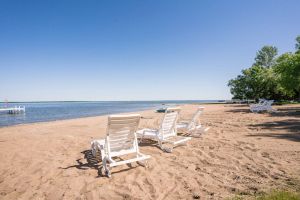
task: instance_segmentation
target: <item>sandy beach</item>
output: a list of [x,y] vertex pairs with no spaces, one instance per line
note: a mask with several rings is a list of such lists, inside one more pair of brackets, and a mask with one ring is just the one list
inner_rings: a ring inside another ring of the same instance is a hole
[[[194,138],[185,146],[181,146],[174,149],[173,153],[164,153],[154,143],[142,144],[140,148],[141,152],[150,155],[149,169],[135,164],[131,168],[125,165],[112,168],[112,178],[102,177],[100,173],[101,163],[91,157],[90,142],[105,135],[107,116],[103,116],[59,121],[20,125],[0,128],[0,199],[110,199],[191,199],[199,197],[203,199],[221,199],[239,194],[249,195],[278,188],[294,190],[300,190],[300,105],[275,107],[279,111],[275,113],[252,114],[246,105],[205,105],[205,111],[201,118],[201,123],[211,128],[206,134],[199,138]],[[162,115],[151,110],[139,112],[142,116],[140,128],[157,128]],[[181,117],[188,120],[199,105],[186,105],[182,107]]]

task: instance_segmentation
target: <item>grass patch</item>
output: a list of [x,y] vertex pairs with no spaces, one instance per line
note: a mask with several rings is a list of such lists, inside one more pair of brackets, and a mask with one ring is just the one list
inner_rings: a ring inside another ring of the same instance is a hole
[[279,191],[275,190],[268,193],[256,195],[251,196],[245,195],[247,196],[239,195],[238,195],[232,198],[227,199],[230,200],[266,200],[300,200],[300,193],[293,192],[287,191]]
[[271,193],[262,195],[263,196],[256,197],[257,200],[300,200],[300,194],[298,193],[286,191],[272,191]]
[[275,102],[274,105],[282,105],[295,104],[300,104],[300,102],[298,101],[277,101],[279,102]]

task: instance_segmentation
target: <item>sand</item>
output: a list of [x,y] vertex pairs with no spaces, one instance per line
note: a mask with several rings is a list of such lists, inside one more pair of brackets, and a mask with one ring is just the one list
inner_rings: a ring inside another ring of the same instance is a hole
[[[145,199],[191,199],[200,197],[202,199],[221,199],[238,194],[249,195],[275,188],[282,188],[299,189],[300,171],[300,106],[280,106],[277,113],[252,114],[246,106],[240,105],[205,105],[205,112],[201,117],[202,124],[211,128],[206,134],[199,138],[194,138],[185,146],[181,146],[174,149],[173,153],[164,153],[154,144],[143,144],[140,148],[141,152],[152,156],[149,162],[149,168],[145,168],[137,164],[116,167],[112,169],[112,178],[101,177],[101,162],[97,162],[91,157],[90,146],[90,141],[105,136],[107,116],[102,116],[13,126],[0,128],[0,199]],[[157,127],[162,114],[150,110],[139,112],[143,117],[140,127]],[[182,118],[189,118],[196,109],[198,105],[185,105],[181,114]]]

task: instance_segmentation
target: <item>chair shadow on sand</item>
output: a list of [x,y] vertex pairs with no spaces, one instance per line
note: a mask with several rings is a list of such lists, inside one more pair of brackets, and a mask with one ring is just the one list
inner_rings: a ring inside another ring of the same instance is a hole
[[[66,169],[75,168],[82,170],[94,169],[98,171],[98,177],[102,176],[101,170],[102,168],[102,164],[101,160],[100,160],[96,158],[92,155],[92,151],[90,150],[85,150],[81,152],[84,156],[84,158],[76,159],[77,164],[66,167],[62,167],[62,169]],[[83,162],[84,159],[87,162]]]
[[251,113],[249,106],[245,104],[240,105],[240,104],[238,105],[229,105],[224,107],[230,107],[234,108],[226,111],[224,112],[237,113]]
[[[91,150],[85,150],[81,152],[84,156],[84,158],[76,159],[77,164],[65,167],[61,167],[61,169],[65,169],[66,170],[71,168],[75,168],[81,170],[85,170],[92,169],[97,170],[98,175],[97,178],[102,177],[106,177],[104,173],[103,175],[102,169],[103,167],[101,158],[99,157],[100,159],[94,157]],[[112,174],[115,174],[127,171],[135,168],[139,166],[133,166],[129,164],[127,164],[128,168],[119,170],[117,171],[113,171]],[[118,158],[121,160],[124,160],[120,158]],[[84,161],[86,162],[83,162]]]
[[140,140],[138,145],[140,146],[138,147],[148,147],[146,146],[150,147],[154,147],[160,150],[161,152],[161,149],[158,144],[158,142],[150,139],[145,138],[141,140]]

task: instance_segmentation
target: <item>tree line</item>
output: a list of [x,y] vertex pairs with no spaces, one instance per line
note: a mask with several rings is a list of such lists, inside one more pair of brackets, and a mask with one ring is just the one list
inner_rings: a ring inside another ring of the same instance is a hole
[[229,80],[228,85],[230,87],[230,91],[234,99],[257,99],[261,98],[277,100],[296,100],[300,101],[300,34],[296,39],[295,52],[288,52],[278,56],[278,49],[274,46],[265,46],[260,49],[256,54],[255,61],[252,66],[246,69],[242,70],[242,73],[233,79]]

